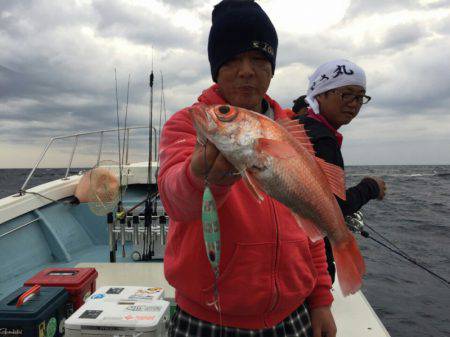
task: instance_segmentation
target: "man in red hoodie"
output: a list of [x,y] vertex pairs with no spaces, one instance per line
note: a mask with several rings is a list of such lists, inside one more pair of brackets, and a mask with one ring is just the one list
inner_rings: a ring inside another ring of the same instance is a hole
[[[335,337],[336,329],[330,308],[333,300],[323,241],[312,243],[298,226],[289,209],[267,195],[260,204],[255,198],[232,166],[213,144],[200,145],[187,107],[174,114],[164,126],[160,146],[160,169],[158,179],[159,190],[164,207],[170,218],[169,232],[164,264],[166,280],[176,289],[177,310],[170,323],[169,336],[248,336],[256,334],[263,336]],[[214,85],[204,91],[195,104],[229,104],[253,110],[275,119],[286,117],[279,105],[266,94],[274,72],[278,40],[276,32],[269,18],[259,5],[250,0],[225,0],[214,7],[208,45],[208,53]],[[207,167],[208,181],[217,205],[220,224],[221,254],[219,278],[216,280],[206,254],[201,219],[205,169]]]

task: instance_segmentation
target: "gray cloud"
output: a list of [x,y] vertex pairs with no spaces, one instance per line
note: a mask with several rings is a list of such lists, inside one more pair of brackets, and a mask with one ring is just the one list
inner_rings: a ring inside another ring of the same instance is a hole
[[205,1],[203,0],[164,0],[164,4],[167,4],[175,8],[191,9],[199,6],[204,4]]
[[166,18],[161,17],[146,8],[132,7],[129,2],[123,1],[105,1],[96,1],[93,6],[99,18],[98,26],[98,31],[102,36],[109,37],[116,37],[120,36],[136,43],[157,47],[165,48],[170,47],[177,48],[181,47],[190,49],[196,46],[196,36],[193,34],[174,26],[171,21]]
[[[347,11],[344,20],[351,20],[357,17],[366,15],[370,15],[376,13],[385,13],[394,11],[398,10],[411,9],[418,9],[423,8],[429,6],[422,5],[416,0],[384,0],[374,1],[356,0],[352,0],[350,5]],[[433,6],[444,6],[449,1],[445,0],[446,1],[441,1]]]
[[432,25],[436,32],[446,35],[450,35],[450,16],[448,16],[436,22]]
[[417,25],[417,23],[408,23],[404,24],[398,25],[390,29],[385,35],[384,41],[382,42],[380,47],[384,49],[389,48],[395,48],[399,49],[409,45],[417,43],[420,39],[428,35],[425,30],[425,29]]
[[[377,97],[377,104],[383,107],[389,107],[394,110],[393,114],[400,114],[404,113],[411,114],[435,114],[437,113],[448,114],[448,108],[450,101],[450,78],[448,75],[448,69],[450,69],[450,53],[449,48],[441,48],[450,45],[450,38],[444,38],[437,42],[429,42],[425,44],[420,48],[408,52],[407,55],[400,55],[386,56],[384,60],[387,67],[384,78],[375,78],[372,85],[373,91]],[[378,69],[379,72],[384,70]]]
[[[194,33],[176,26],[171,21],[153,12],[151,7],[140,7],[143,2],[106,1],[82,2],[24,1],[4,2],[0,4],[0,140],[3,144],[23,144],[23,149],[35,142],[42,143],[52,136],[87,130],[116,127],[114,69],[117,69],[119,100],[122,123],[128,75],[131,75],[128,125],[148,125],[148,77],[151,65],[151,45],[154,49],[155,86],[154,91],[154,125],[159,124],[161,71],[164,75],[166,110],[170,114],[194,102],[199,94],[212,83],[206,49],[212,5],[207,7],[201,0],[162,2],[173,11],[202,8],[197,14],[202,22],[200,32]],[[340,31],[339,27],[353,24],[353,18],[405,8],[416,9],[418,3],[411,1],[386,1],[364,3],[354,0],[345,19],[323,33],[305,36],[280,34],[276,74],[272,82],[270,93],[284,106],[291,106],[292,100],[306,89],[307,77],[320,64],[333,58],[348,58],[363,66],[367,71],[369,87],[373,100],[360,117],[361,123],[398,123],[406,117],[419,116],[429,118],[447,115],[450,104],[450,81],[448,74],[450,55],[449,21],[444,19],[421,26],[412,22],[390,27],[375,39],[369,36],[361,42]],[[135,145],[145,144],[145,139]]]
[[57,2],[49,0],[31,1],[12,1],[6,2],[0,9],[1,13],[0,18],[0,28],[10,36],[14,38],[19,38],[28,36],[31,34],[41,34],[49,30],[56,30],[62,27],[71,27],[75,25],[80,25],[87,24],[93,19],[92,12],[86,7],[73,1]]

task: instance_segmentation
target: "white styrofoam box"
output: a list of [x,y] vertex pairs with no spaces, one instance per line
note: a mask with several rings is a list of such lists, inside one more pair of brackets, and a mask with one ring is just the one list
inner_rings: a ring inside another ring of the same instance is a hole
[[92,300],[87,302],[65,321],[65,337],[104,337],[119,336],[161,337],[165,336],[169,322],[169,302],[162,300],[156,300],[144,302],[133,302],[129,301],[121,303],[122,302],[96,301]]

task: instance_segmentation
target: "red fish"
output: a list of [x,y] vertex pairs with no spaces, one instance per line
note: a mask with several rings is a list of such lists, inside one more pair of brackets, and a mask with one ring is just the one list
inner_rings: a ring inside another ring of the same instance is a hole
[[208,106],[204,105],[196,105],[190,111],[199,138],[205,138],[212,142],[227,159],[242,175],[249,188],[259,200],[263,199],[263,192],[290,208],[296,220],[313,242],[327,236],[333,248],[339,282],[344,296],[359,290],[365,270],[364,262],[355,239],[347,227],[334,195],[336,195],[345,200],[345,183],[344,170],[315,157],[313,148],[303,127],[298,121],[285,120],[276,122],[256,112],[227,105]]

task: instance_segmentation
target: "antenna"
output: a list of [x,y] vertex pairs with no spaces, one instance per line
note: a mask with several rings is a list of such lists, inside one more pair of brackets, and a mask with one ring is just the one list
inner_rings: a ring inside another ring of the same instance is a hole
[[151,177],[152,167],[151,169],[152,161],[152,142],[153,120],[153,84],[154,80],[153,65],[153,47],[152,49],[152,59],[151,72],[149,78],[150,95],[149,102],[149,152],[148,173],[148,183],[149,187],[148,191],[148,195],[150,195],[151,187]]

